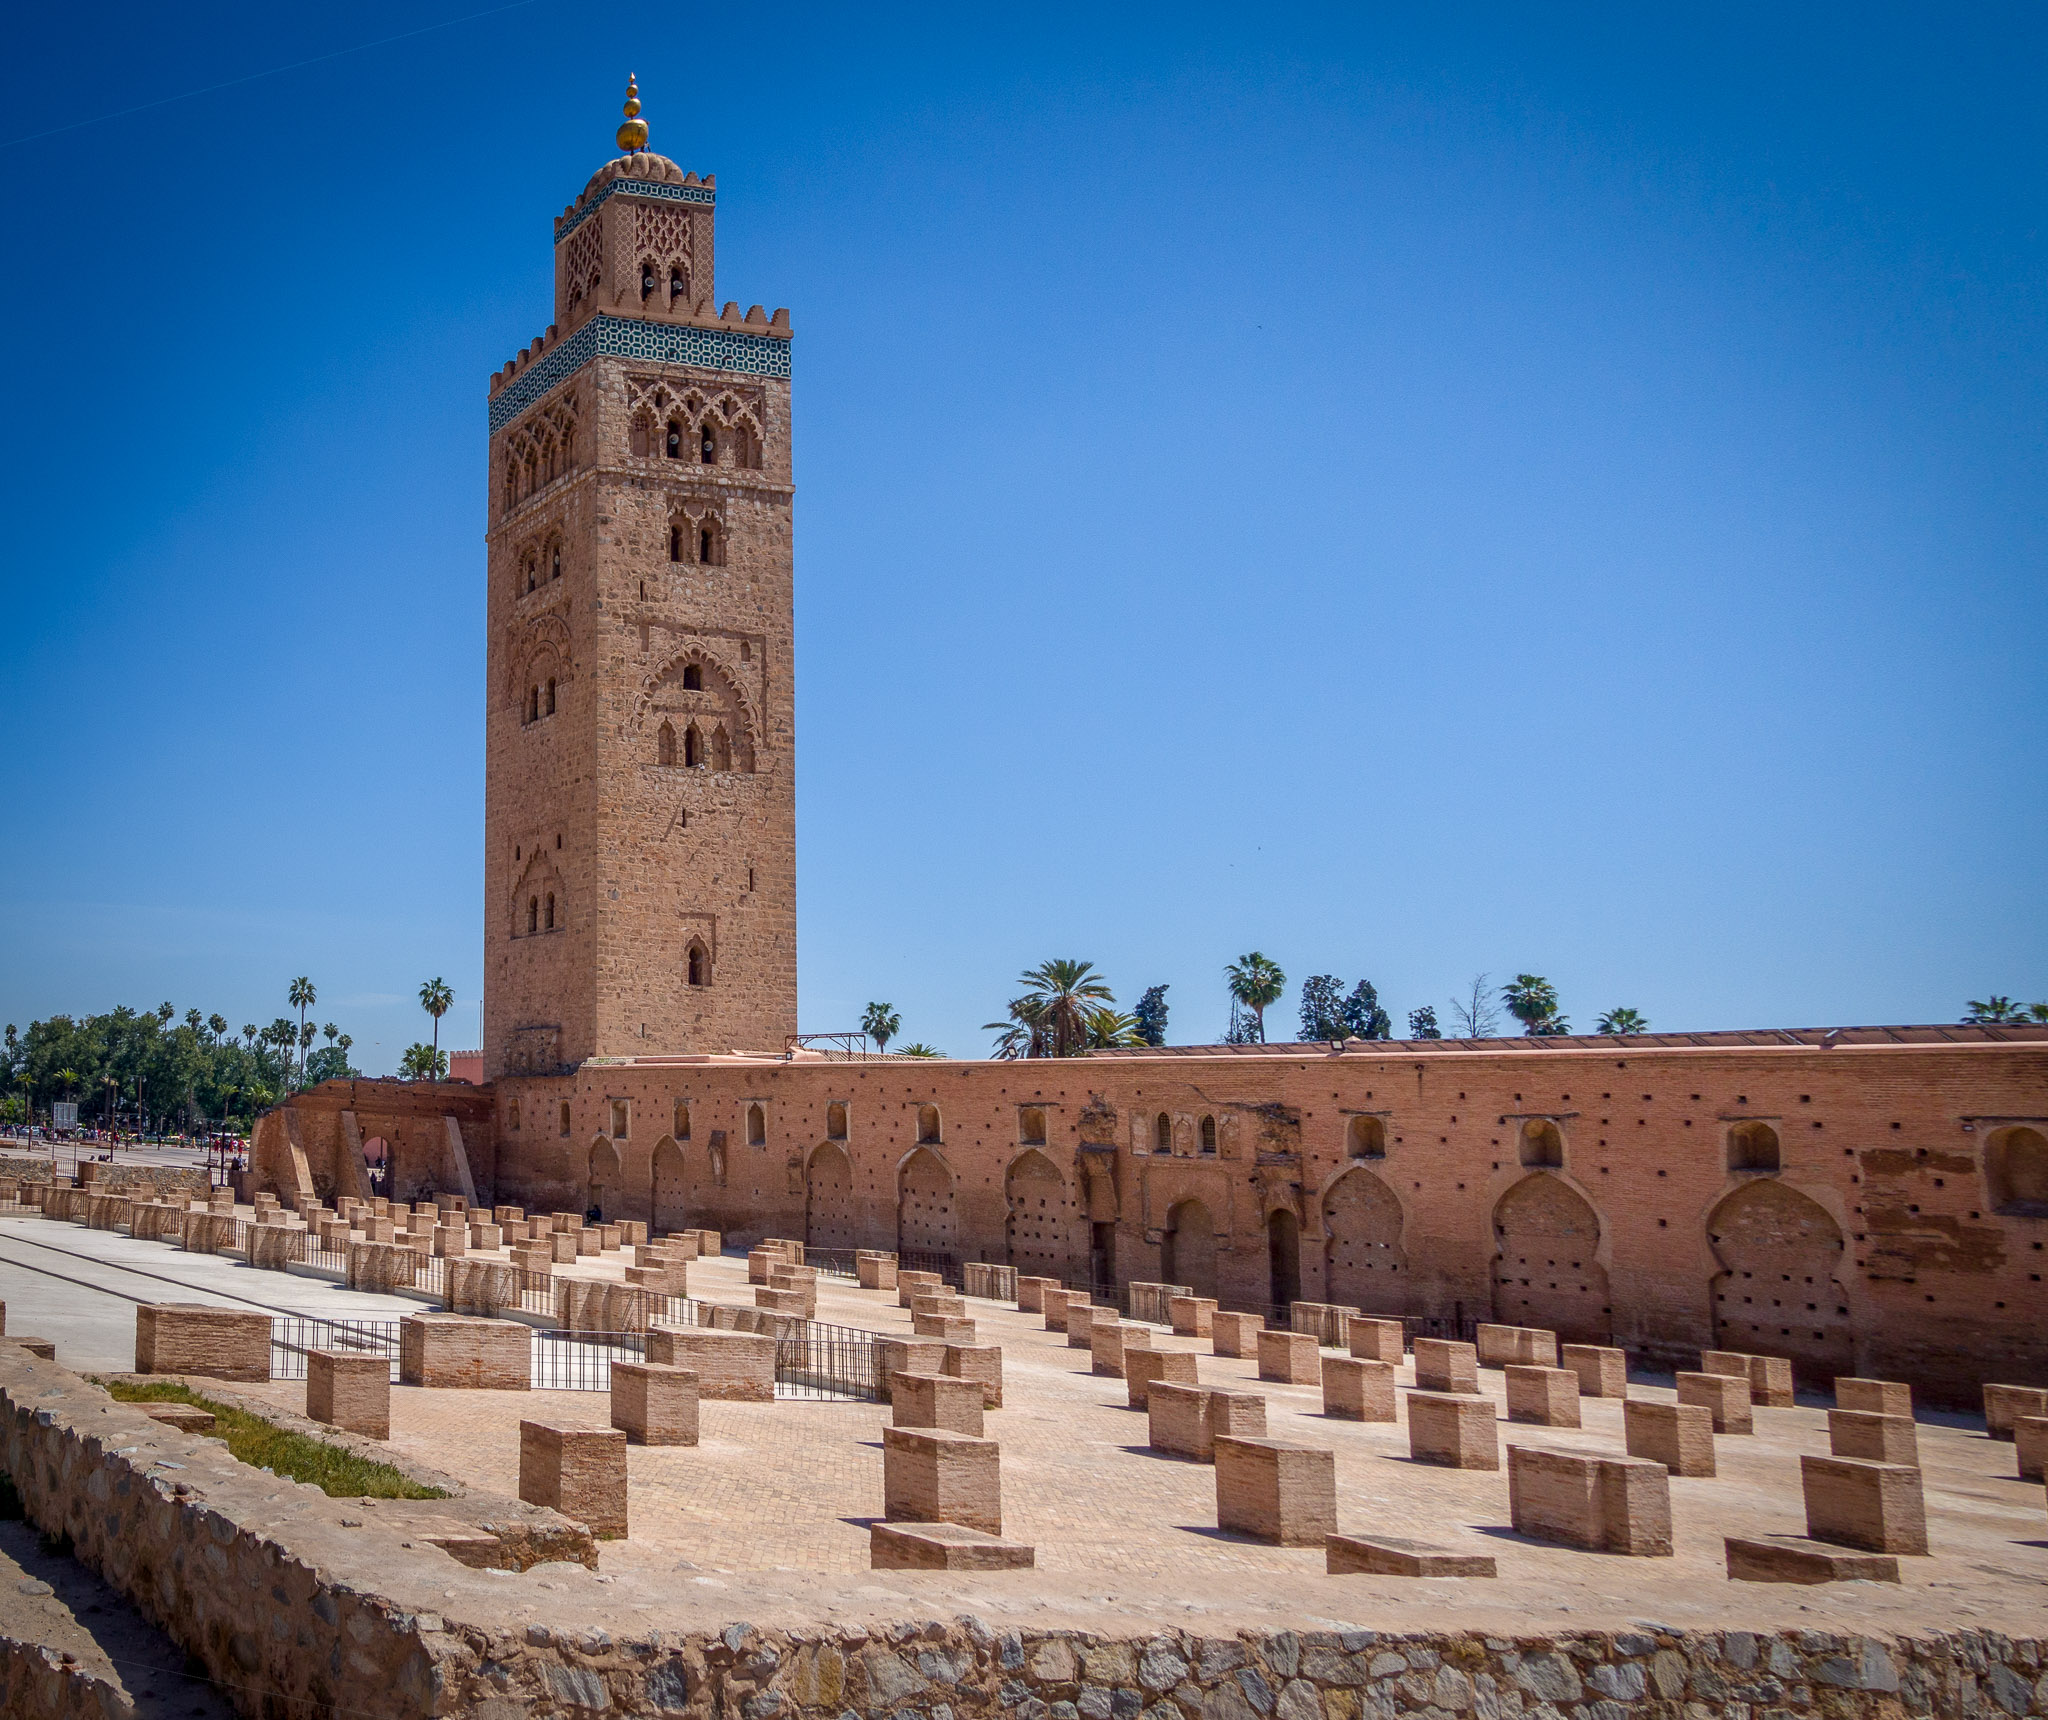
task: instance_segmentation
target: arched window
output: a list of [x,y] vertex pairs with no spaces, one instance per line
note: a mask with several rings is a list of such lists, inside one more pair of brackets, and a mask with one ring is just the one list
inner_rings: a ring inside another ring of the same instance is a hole
[[1200,1119],[1199,1130],[1200,1153],[1213,1156],[1217,1150],[1217,1128],[1215,1118],[1209,1114]]
[[683,559],[682,549],[683,545],[683,529],[680,525],[672,524],[669,533],[669,560],[673,563],[680,563]]
[[538,929],[538,897],[529,899],[528,935],[534,935]]
[[2048,1137],[2039,1126],[2020,1125],[1997,1130],[1988,1141],[1985,1168],[1994,1206],[2002,1213],[2026,1217],[2048,1217]]
[[676,300],[687,297],[687,280],[680,265],[672,265],[670,273],[669,294],[672,307]]
[[525,591],[530,593],[537,588],[538,578],[537,560],[529,552],[525,562]]
[[550,893],[545,896],[543,925],[545,930],[552,931],[555,927],[555,896]]
[[1562,1136],[1556,1123],[1548,1119],[1533,1118],[1523,1121],[1519,1140],[1519,1159],[1524,1166],[1561,1169],[1563,1161]]
[[631,454],[637,457],[646,457],[650,452],[653,435],[651,421],[643,412],[635,416],[630,427],[629,446]]
[[1172,1127],[1169,1115],[1161,1112],[1155,1120],[1154,1131],[1154,1151],[1161,1154],[1170,1154],[1172,1149]]
[[1046,1113],[1042,1108],[1028,1107],[1020,1111],[1020,1144],[1031,1145],[1043,1145],[1046,1139]]
[[683,452],[683,429],[679,420],[672,420],[667,424],[664,447],[666,457],[672,459],[681,459]]
[[684,690],[698,691],[702,689],[702,679],[701,666],[695,663],[685,664],[682,675],[682,686]]
[[693,722],[686,729],[684,737],[684,763],[686,767],[695,768],[703,762],[703,747],[702,738],[696,726]]
[[672,1134],[678,1142],[690,1140],[690,1107],[687,1101],[679,1100],[674,1103],[672,1123]]
[[561,579],[562,574],[562,551],[560,543],[555,543],[551,548],[549,581]]
[[826,1118],[826,1134],[829,1139],[842,1141],[847,1139],[847,1106],[842,1102],[832,1102],[828,1104]]
[[686,965],[686,977],[688,986],[702,988],[708,984],[708,963],[702,945],[694,943],[689,948]]
[[1767,1122],[1749,1121],[1733,1125],[1728,1134],[1728,1166],[1731,1171],[1752,1172],[1775,1172],[1781,1170],[1780,1143],[1777,1133]]
[[657,763],[663,766],[672,766],[675,762],[675,733],[671,724],[665,721],[660,726],[657,737]]
[[551,677],[545,682],[545,714],[551,716],[556,713],[556,681]]
[[1379,1117],[1363,1116],[1352,1116],[1347,1127],[1347,1151],[1352,1158],[1384,1158],[1386,1150],[1385,1124]]
[[941,1140],[941,1122],[938,1107],[931,1105],[923,1105],[918,1109],[917,1140],[924,1144],[938,1144]]
[[656,288],[657,280],[655,267],[651,259],[643,259],[641,267],[641,294],[643,301],[651,297]]
[[730,739],[722,722],[714,728],[711,738],[711,766],[715,771],[728,772],[732,769],[732,751]]
[[759,1103],[749,1104],[746,1121],[747,1144],[756,1146],[765,1144],[765,1111]]
[[559,1133],[564,1138],[570,1137],[571,1129],[571,1107],[569,1101],[565,1100],[560,1103],[559,1110]]
[[529,689],[527,718],[529,722],[539,721],[540,713],[540,693],[537,685]]
[[699,460],[701,464],[712,465],[717,464],[717,451],[715,430],[711,422],[707,420],[700,426],[699,445]]
[[715,534],[709,526],[704,526],[699,533],[699,562],[704,565],[714,565]]

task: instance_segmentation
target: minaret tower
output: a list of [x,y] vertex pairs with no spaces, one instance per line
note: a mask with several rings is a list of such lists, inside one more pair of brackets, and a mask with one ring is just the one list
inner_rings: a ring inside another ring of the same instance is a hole
[[560,1073],[589,1058],[780,1049],[796,1025],[790,332],[787,312],[714,305],[715,184],[648,150],[636,84],[629,84],[619,148],[555,223],[555,323],[490,382],[485,1075]]

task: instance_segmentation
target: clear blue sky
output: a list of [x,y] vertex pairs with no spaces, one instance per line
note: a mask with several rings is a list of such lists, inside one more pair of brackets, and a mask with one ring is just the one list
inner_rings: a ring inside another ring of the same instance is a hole
[[[168,1000],[267,1022],[303,971],[374,1073],[425,1030],[416,985],[441,973],[459,993],[442,1042],[473,1043],[480,985],[485,378],[549,319],[551,220],[609,152],[625,73],[638,72],[657,149],[720,180],[718,296],[793,310],[797,399],[800,910],[803,1026],[846,1028],[870,997],[894,1000],[908,1036],[979,1055],[1022,967],[1056,954],[1095,959],[1125,999],[1166,980],[1177,1041],[1221,1032],[1223,963],[1256,946],[1290,972],[1372,977],[1398,1020],[1482,970],[1548,974],[1577,1024],[1626,1002],[1669,1029],[1947,1019],[1988,989],[2047,997],[2048,316],[2040,7],[1384,8],[668,9],[662,23],[539,1],[292,72],[0,149],[14,237],[0,283],[14,348],[0,446],[5,503],[0,1020]],[[15,16],[0,81],[10,139],[464,14],[448,6],[30,8]]]

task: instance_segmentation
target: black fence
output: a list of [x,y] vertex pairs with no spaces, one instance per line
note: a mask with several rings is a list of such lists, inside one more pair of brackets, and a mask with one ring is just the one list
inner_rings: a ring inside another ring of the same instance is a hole
[[383,1354],[389,1358],[390,1377],[395,1383],[400,1373],[400,1320],[330,1320],[307,1316],[273,1315],[271,1342],[271,1378],[276,1379],[306,1379],[309,1353],[317,1348],[355,1354]]
[[954,1253],[901,1248],[898,1253],[898,1271],[919,1271],[933,1273],[952,1288],[958,1290],[964,1286],[959,1258]]
[[806,1245],[804,1253],[804,1264],[815,1268],[821,1275],[851,1280],[857,1278],[856,1255],[854,1250],[817,1248]]
[[810,1321],[790,1321],[777,1335],[775,1372],[779,1397],[881,1401],[883,1396],[875,1332]]
[[616,1361],[637,1363],[645,1360],[645,1338],[639,1333],[573,1333],[561,1331],[536,1331],[533,1335],[530,1386],[536,1390],[610,1391],[612,1364]]

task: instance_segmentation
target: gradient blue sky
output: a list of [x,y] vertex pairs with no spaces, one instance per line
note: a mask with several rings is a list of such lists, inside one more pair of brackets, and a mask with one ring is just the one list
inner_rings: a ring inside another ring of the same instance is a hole
[[[480,984],[485,378],[550,319],[550,220],[608,154],[625,72],[639,73],[656,149],[720,180],[718,297],[791,307],[796,329],[801,1022],[845,1028],[873,996],[895,1001],[907,1035],[978,1056],[1021,968],[1053,954],[1092,957],[1125,998],[1166,980],[1177,1041],[1221,1032],[1223,963],[1258,946],[1290,972],[1373,977],[1398,1019],[1482,970],[1547,973],[1577,1023],[1626,1002],[1670,1029],[1948,1019],[1987,989],[2046,996],[2047,251],[2040,7],[672,9],[658,22],[541,1],[231,89],[0,148],[14,236],[0,288],[14,349],[1,432],[2,1020],[165,1000],[267,1022],[302,971],[375,1073],[426,1026],[411,996],[434,973],[459,993],[442,1042],[474,1043]],[[16,15],[0,80],[10,140],[464,13],[449,6],[39,8]]]

